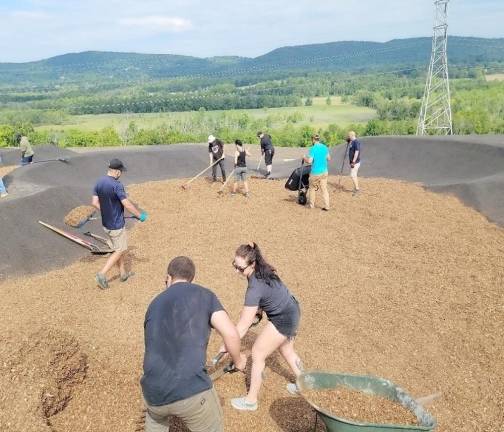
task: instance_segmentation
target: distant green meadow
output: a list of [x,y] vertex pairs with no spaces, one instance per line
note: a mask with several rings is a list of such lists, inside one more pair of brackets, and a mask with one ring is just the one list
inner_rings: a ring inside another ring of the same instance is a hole
[[63,132],[70,129],[78,129],[84,131],[95,131],[111,127],[120,133],[133,121],[138,128],[152,129],[163,126],[168,127],[176,127],[183,124],[192,123],[199,124],[203,118],[213,123],[224,116],[230,118],[236,117],[241,118],[249,117],[249,121],[243,123],[264,122],[265,127],[273,129],[281,128],[288,123],[296,124],[297,126],[308,125],[316,129],[327,128],[331,123],[344,127],[350,124],[364,124],[376,117],[376,111],[370,108],[357,106],[340,102],[342,98],[332,96],[331,105],[327,105],[327,97],[313,98],[313,105],[307,106],[217,111],[202,111],[159,113],[104,114],[71,116],[66,119],[63,124],[55,125],[48,124],[34,128],[38,131],[59,131]]

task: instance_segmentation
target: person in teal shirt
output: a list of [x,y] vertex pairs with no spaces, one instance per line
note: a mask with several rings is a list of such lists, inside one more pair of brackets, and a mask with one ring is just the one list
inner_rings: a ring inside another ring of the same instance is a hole
[[332,160],[328,148],[324,143],[320,142],[320,137],[318,134],[312,136],[312,141],[313,145],[310,149],[308,156],[303,157],[305,162],[312,165],[310,174],[308,194],[308,203],[310,208],[315,208],[316,191],[320,188],[325,206],[321,209],[328,212],[330,208],[329,195],[327,186],[328,174],[328,161]]

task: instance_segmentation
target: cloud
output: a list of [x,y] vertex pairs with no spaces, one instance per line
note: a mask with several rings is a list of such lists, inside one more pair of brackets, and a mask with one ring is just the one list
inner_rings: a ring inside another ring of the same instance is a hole
[[119,24],[123,26],[137,28],[154,31],[155,32],[183,32],[191,29],[192,25],[191,21],[183,18],[157,15],[152,16],[134,17],[124,18],[120,19]]

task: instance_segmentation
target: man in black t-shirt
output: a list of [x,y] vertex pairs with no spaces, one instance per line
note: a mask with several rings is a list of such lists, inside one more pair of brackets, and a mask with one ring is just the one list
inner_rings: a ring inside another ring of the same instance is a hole
[[262,132],[257,132],[257,136],[260,140],[261,151],[262,155],[264,155],[267,172],[266,171],[265,177],[269,177],[271,175],[272,167],[272,163],[275,151],[272,142],[271,136]]
[[225,159],[224,150],[224,145],[222,141],[216,138],[212,134],[208,138],[208,146],[210,165],[218,161],[220,161],[212,166],[212,175],[214,183],[217,179],[216,177],[217,171],[217,166],[219,166],[221,171],[222,177],[222,181],[225,182],[226,180],[226,176],[224,164],[224,157]]
[[244,370],[246,363],[246,357],[240,353],[240,337],[235,327],[215,294],[207,289],[192,283],[195,273],[194,263],[188,257],[177,257],[171,261],[168,267],[166,280],[167,288],[152,301],[146,313],[144,325],[145,340],[144,371],[141,383],[146,409],[145,432],[167,431],[171,416],[179,417],[191,431],[206,432],[223,432],[222,411],[218,397],[205,368],[207,347],[211,329],[216,329],[223,339],[225,347],[237,369]]

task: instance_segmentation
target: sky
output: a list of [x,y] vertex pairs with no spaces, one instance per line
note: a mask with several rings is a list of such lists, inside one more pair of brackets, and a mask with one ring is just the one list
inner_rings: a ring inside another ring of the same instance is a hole
[[[394,39],[431,35],[433,22],[433,0],[344,0],[167,0],[0,0],[0,62],[21,62],[37,60],[66,53],[92,50],[149,53],[179,54],[203,57],[230,55],[256,57],[279,47],[346,40],[386,41]],[[449,33],[453,35],[487,37],[504,37],[504,0],[451,0],[449,4]]]

